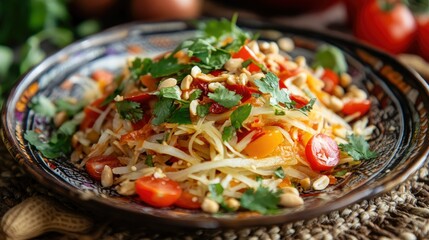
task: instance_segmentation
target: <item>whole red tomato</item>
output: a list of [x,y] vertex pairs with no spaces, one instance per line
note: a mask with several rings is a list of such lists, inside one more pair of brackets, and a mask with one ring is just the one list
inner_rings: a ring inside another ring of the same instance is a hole
[[362,8],[364,6],[373,0],[343,0],[343,1],[345,4],[347,15],[347,20],[349,25],[353,27],[356,20],[356,17]]
[[395,54],[407,51],[413,41],[417,28],[415,20],[410,10],[406,6],[401,3],[391,3],[390,7],[386,7],[386,4],[382,4],[382,1],[373,0],[366,5],[365,5],[359,13],[356,19],[354,32],[357,37],[389,52]]
[[423,57],[426,61],[429,61],[429,15],[427,16],[423,16],[417,17],[418,29],[417,39],[418,51],[419,55]]

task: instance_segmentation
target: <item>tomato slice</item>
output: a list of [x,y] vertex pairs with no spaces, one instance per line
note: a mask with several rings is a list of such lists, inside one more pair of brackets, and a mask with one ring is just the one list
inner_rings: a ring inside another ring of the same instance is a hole
[[231,85],[226,85],[226,88],[231,91],[233,91],[238,94],[242,96],[242,97],[241,101],[244,102],[250,98],[252,97],[252,93],[257,93],[258,91],[257,89],[249,87],[242,85],[235,84]]
[[320,133],[313,136],[308,142],[305,149],[306,158],[311,168],[315,171],[326,171],[331,169],[338,164],[340,155],[339,149],[337,143],[333,139],[328,136],[324,134]]
[[92,157],[88,160],[85,166],[86,170],[92,179],[99,181],[101,180],[101,174],[103,170],[106,165],[112,168],[118,167],[122,165],[121,164],[117,157],[111,156],[107,156],[101,155],[103,156],[98,156]]
[[307,105],[310,102],[307,99],[301,96],[293,94],[290,94],[290,99],[295,102],[295,107],[298,108],[298,109],[303,107]]
[[153,95],[151,95],[147,93],[137,93],[124,97],[124,100],[129,101],[140,103],[142,106],[147,104],[150,99],[156,97]]
[[182,191],[178,183],[166,177],[162,178],[156,178],[153,176],[146,176],[138,179],[135,183],[136,192],[139,196],[142,201],[152,206],[157,207],[166,207],[170,206],[176,202],[180,198]]
[[121,136],[120,141],[120,143],[125,143],[130,141],[143,140],[150,136],[151,135],[153,130],[152,129],[151,124],[145,124],[140,128],[136,130],[132,131]]
[[190,193],[185,191],[182,191],[182,193],[179,198],[174,204],[176,206],[187,209],[198,209],[201,207],[201,203],[199,198],[193,194]]
[[92,103],[91,102],[90,107],[85,107],[84,110],[84,114],[85,116],[80,125],[80,130],[84,130],[88,128],[92,128],[96,120],[100,115],[100,113],[94,110],[94,108],[103,111],[108,107],[106,106],[101,107],[101,104],[104,102],[105,98],[103,97],[96,100]]
[[351,100],[345,103],[343,107],[342,112],[347,115],[350,115],[355,113],[359,113],[359,116],[365,115],[370,109],[371,105],[371,103],[370,101],[366,99],[367,100]]
[[324,88],[322,89],[326,92],[330,94],[332,94],[335,88],[339,83],[339,78],[337,74],[333,71],[329,69],[324,69],[324,72],[321,78],[321,79],[325,84]]
[[282,134],[279,130],[270,128],[271,127],[266,127],[262,130],[264,130],[264,134],[248,144],[247,147],[243,150],[247,155],[251,157],[262,158],[267,156],[273,152],[284,140],[284,138]]
[[[240,58],[244,60],[245,61],[251,59],[255,61],[256,62],[258,62],[258,60],[256,56],[252,50],[248,47],[247,46],[243,46],[240,50],[232,55],[232,58]],[[248,70],[251,72],[258,72],[261,70],[260,67],[253,63],[251,63],[250,65],[249,63]]]

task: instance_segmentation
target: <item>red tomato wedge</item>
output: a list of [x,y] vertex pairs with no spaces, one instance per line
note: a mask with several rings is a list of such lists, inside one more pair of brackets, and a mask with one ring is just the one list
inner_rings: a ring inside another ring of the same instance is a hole
[[103,170],[106,165],[110,167],[111,168],[113,168],[121,166],[121,164],[118,159],[117,157],[111,156],[94,156],[96,157],[91,157],[87,162],[85,166],[88,173],[94,180],[100,181],[101,179],[101,174]]
[[307,105],[310,102],[307,99],[301,96],[293,94],[290,94],[290,99],[295,102],[295,107],[298,108],[298,109],[303,107]]
[[321,78],[321,79],[325,84],[323,90],[330,94],[332,94],[335,88],[339,83],[339,78],[337,74],[333,71],[329,69],[324,69],[324,72]]
[[173,205],[180,197],[182,193],[182,190],[177,182],[165,177],[163,178],[156,178],[152,176],[146,176],[138,179],[135,183],[136,192],[139,196],[142,201],[152,206],[157,207],[167,207]]
[[351,100],[347,102],[346,102],[343,107],[342,112],[347,115],[350,115],[355,113],[359,113],[359,116],[365,115],[370,109],[371,105],[371,102],[368,100]]
[[96,100],[88,106],[84,108],[84,112],[85,116],[80,125],[80,130],[84,130],[88,128],[92,128],[96,120],[100,115],[100,113],[99,112],[94,110],[95,109],[100,109],[98,110],[103,111],[108,107],[106,106],[101,107],[101,105],[105,99],[104,97]]
[[[232,58],[240,58],[244,60],[245,61],[250,59],[256,61],[254,62],[258,62],[257,58],[253,51],[248,47],[247,46],[243,46],[240,50],[232,55]],[[260,67],[253,63],[251,63],[250,65],[249,63],[248,70],[251,72],[258,72],[261,70]]]
[[306,158],[311,168],[315,171],[326,171],[331,169],[338,164],[340,155],[339,149],[337,143],[333,139],[326,135],[321,133],[313,136],[308,142],[305,149]]
[[201,207],[201,203],[198,197],[188,192],[182,191],[182,193],[179,198],[174,204],[176,206],[187,209],[198,209]]

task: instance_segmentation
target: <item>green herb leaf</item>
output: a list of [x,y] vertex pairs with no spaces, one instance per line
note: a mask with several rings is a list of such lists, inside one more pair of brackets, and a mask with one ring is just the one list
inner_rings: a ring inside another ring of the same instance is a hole
[[216,89],[215,89],[214,93],[210,93],[209,92],[208,97],[221,105],[227,108],[230,108],[237,105],[241,99],[243,97],[234,92],[227,89],[223,86],[221,86]]
[[151,59],[147,58],[143,59],[143,60],[140,58],[135,58],[133,62],[132,60],[131,66],[129,68],[131,74],[131,78],[135,80],[138,80],[140,77],[141,76],[148,74],[150,70],[152,65],[153,65],[153,61]]
[[224,128],[222,135],[222,140],[227,142],[227,141],[231,140],[231,139],[234,135],[236,131],[234,127],[232,126],[228,126]]
[[124,119],[134,122],[136,122],[142,119],[143,117],[143,111],[141,108],[139,103],[130,101],[124,101],[115,102],[116,108],[121,118]]
[[181,64],[179,64],[177,59],[172,56],[167,57],[169,58],[163,58],[157,62],[152,63],[150,67],[149,71],[154,78],[164,77],[176,74],[181,71],[187,68],[189,68],[189,66]]
[[124,88],[124,84],[120,84],[112,93],[107,96],[101,104],[100,106],[103,107],[107,105],[113,101],[115,97],[121,94]]
[[256,191],[249,189],[245,191],[240,200],[242,207],[250,210],[259,212],[262,214],[267,214],[275,212],[278,208],[278,204],[280,200],[280,196],[281,192],[280,191],[276,192],[271,192],[267,187],[260,186]]
[[316,98],[311,98],[309,102],[307,102],[309,103],[299,109],[301,112],[305,113],[310,112],[313,108],[314,105],[316,101]]
[[276,106],[280,103],[284,104],[287,108],[291,108],[293,107],[293,103],[289,96],[288,92],[279,88],[279,81],[278,77],[274,74],[270,72],[268,72],[265,77],[259,80],[256,80],[255,83],[258,87],[261,92],[266,93],[271,95],[270,99],[270,103],[272,106]]
[[159,90],[160,94],[163,98],[168,98],[172,99],[181,100],[181,92],[180,88],[176,85],[171,87],[162,88]]
[[50,117],[54,117],[56,112],[57,112],[57,109],[55,105],[51,100],[46,97],[42,95],[41,95],[34,98],[33,99],[30,106],[32,110],[39,114],[43,116]]
[[285,178],[285,174],[283,169],[284,168],[280,167],[276,169],[274,173],[276,177],[281,178],[279,179],[283,179]]
[[191,93],[189,97],[189,101],[195,100],[199,98],[201,96],[202,92],[202,90],[198,89],[195,90]]
[[184,107],[180,107],[173,111],[170,118],[169,117],[168,122],[172,123],[185,124],[191,124],[192,122],[190,118],[190,114],[189,107],[185,106]]
[[344,55],[341,50],[333,46],[329,45],[322,45],[318,50],[315,56],[314,64],[312,64],[316,67],[319,66],[330,69],[340,74],[341,73],[347,72],[347,68],[348,68],[346,60]]
[[145,164],[150,167],[154,167],[153,158],[153,156],[151,155],[147,155],[145,160]]
[[250,104],[246,104],[241,106],[240,106],[235,110],[232,113],[230,117],[231,123],[232,126],[236,129],[242,128],[241,127],[243,122],[247,119],[250,114],[252,107]]
[[174,101],[173,99],[163,98],[161,97],[156,103],[153,111],[153,115],[156,116],[152,119],[151,123],[155,125],[159,125],[165,122],[170,116],[174,110],[174,106],[173,105]]
[[197,105],[197,115],[201,118],[206,117],[204,116],[208,115],[210,106],[211,104],[209,103],[207,104],[201,105]]
[[377,157],[377,153],[370,150],[370,147],[367,141],[361,136],[352,134],[347,136],[348,144],[339,144],[341,151],[346,152],[355,160],[363,160],[361,159],[368,160]]
[[222,193],[223,195],[224,189],[220,183],[215,183],[217,184],[209,184],[208,187],[210,194],[210,198],[218,203],[222,204],[224,203],[224,199]]
[[80,122],[73,119],[64,123],[58,130],[52,133],[51,137],[47,140],[43,140],[43,135],[39,134],[34,131],[27,131],[24,136],[25,139],[38,150],[47,158],[55,158],[63,156],[67,156],[71,153],[72,149],[71,144],[71,138]]
[[348,171],[344,169],[345,170],[341,170],[334,173],[333,176],[337,177],[341,177],[345,176],[348,172]]

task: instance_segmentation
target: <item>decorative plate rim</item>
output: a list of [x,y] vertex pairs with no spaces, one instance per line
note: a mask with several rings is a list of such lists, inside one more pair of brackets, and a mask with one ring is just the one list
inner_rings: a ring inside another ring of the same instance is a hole
[[[21,76],[18,82],[12,90],[2,110],[2,128],[0,133],[9,151],[18,162],[23,165],[26,171],[40,183],[56,192],[100,213],[106,208],[111,212],[110,216],[122,218],[121,215],[150,218],[153,224],[173,225],[180,227],[213,229],[218,228],[240,228],[261,225],[268,225],[285,223],[312,218],[340,209],[362,200],[374,197],[393,188],[403,182],[423,165],[429,154],[429,143],[413,157],[408,156],[405,162],[401,164],[402,169],[391,175],[385,176],[369,185],[363,185],[338,198],[334,201],[330,201],[323,205],[313,208],[301,210],[292,214],[269,216],[261,216],[249,218],[235,219],[209,217],[202,219],[201,216],[176,219],[169,217],[131,211],[125,207],[121,206],[100,197],[87,196],[78,189],[59,181],[55,181],[54,177],[44,175],[45,171],[39,167],[35,168],[32,164],[32,157],[19,149],[13,126],[9,117],[15,106],[17,92],[22,92],[32,79],[45,69],[55,63],[62,54],[80,49],[114,41],[131,34],[135,31],[140,32],[145,28],[152,29],[162,26],[172,26],[171,31],[186,30],[188,26],[185,22],[176,21],[172,22],[137,23],[131,23],[120,25],[76,42],[58,51]],[[394,65],[401,68],[400,70],[413,78],[420,87],[426,98],[429,98],[429,84],[411,68],[405,66],[388,54],[344,35],[330,32],[324,32],[271,23],[247,22],[239,25],[255,29],[273,29],[285,33],[291,32],[299,36],[306,36],[315,39],[321,39],[327,42],[341,43],[347,45],[354,45],[376,55]]]

